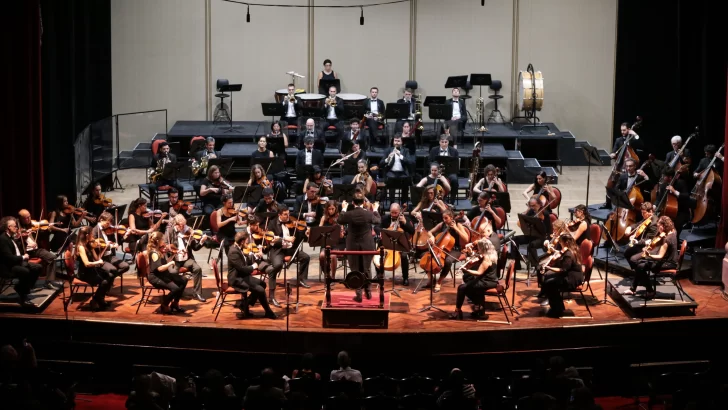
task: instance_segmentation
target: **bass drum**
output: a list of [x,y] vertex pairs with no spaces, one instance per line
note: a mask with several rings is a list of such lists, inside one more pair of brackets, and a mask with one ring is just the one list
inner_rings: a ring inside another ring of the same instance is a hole
[[[287,89],[282,89],[276,90],[275,95],[274,93],[275,101],[279,104],[283,102],[283,100],[288,94],[288,89],[286,88]],[[294,95],[298,95],[306,93],[304,89],[296,89],[294,93]]]
[[535,102],[535,110],[538,111],[542,110],[544,99],[543,77],[541,71],[535,71],[533,78],[530,72],[526,71],[519,71],[518,86],[519,86],[518,97],[519,111],[533,111]]

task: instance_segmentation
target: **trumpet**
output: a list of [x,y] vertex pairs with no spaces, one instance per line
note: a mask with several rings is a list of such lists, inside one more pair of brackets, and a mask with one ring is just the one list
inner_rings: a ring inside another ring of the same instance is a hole
[[365,116],[365,117],[370,118],[376,118],[377,122],[383,122],[383,115],[382,113],[374,114],[371,112],[367,112]]
[[291,103],[295,103],[296,101],[295,95],[294,94],[290,94],[289,93],[288,98]]
[[327,104],[332,107],[336,107],[337,103],[336,102],[336,98],[334,97],[328,97],[326,101],[326,105]]

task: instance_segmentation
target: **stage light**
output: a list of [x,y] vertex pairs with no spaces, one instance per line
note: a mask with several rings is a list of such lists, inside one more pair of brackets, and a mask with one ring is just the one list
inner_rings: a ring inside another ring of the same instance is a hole
[[250,15],[249,6],[248,4],[247,9],[246,22],[249,23],[250,23]]
[[363,27],[364,23],[364,18],[363,11],[363,7],[361,8],[360,25],[362,25]]
[[485,4],[485,0],[481,0],[481,6],[484,6]]

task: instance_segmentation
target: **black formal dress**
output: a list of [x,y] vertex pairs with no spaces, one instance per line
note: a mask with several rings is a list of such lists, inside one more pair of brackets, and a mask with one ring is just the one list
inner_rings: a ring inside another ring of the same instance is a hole
[[[466,296],[475,302],[482,303],[484,300],[485,292],[489,289],[497,287],[498,283],[497,265],[493,262],[482,275],[472,275],[467,273],[463,275],[463,283],[458,286],[456,300],[456,308],[460,310],[464,302]],[[471,270],[477,270],[479,266],[475,266]]]
[[322,217],[324,213],[324,207],[319,203],[313,203],[306,198],[306,194],[296,196],[294,208],[295,212],[301,212],[301,215],[311,212],[315,212],[315,216],[312,218],[305,218],[308,226],[318,226]]
[[[140,249],[144,249],[146,245],[148,238],[148,234],[141,235],[131,234],[127,238],[127,242],[129,246],[132,253],[135,254],[137,249],[137,241]],[[145,218],[144,216],[134,213],[128,217],[134,216],[135,229],[143,231],[150,229],[151,225],[150,218]]]
[[[663,269],[676,269],[679,257],[679,249],[678,240],[675,232],[666,235],[664,239],[668,245],[666,253],[662,259],[643,258],[638,261],[635,268],[635,276],[634,281],[630,289],[632,292],[636,292],[637,287],[641,285],[645,287],[647,293],[653,293],[655,290],[652,280],[650,278],[650,272],[657,273]],[[653,253],[662,245],[662,241],[653,248]]]
[[23,247],[21,242],[13,239],[5,232],[0,235],[0,276],[17,279],[18,281],[14,288],[20,299],[21,304],[27,300],[27,296],[34,285],[42,270],[41,264],[30,263],[23,259]]
[[[53,236],[50,241],[50,249],[60,254],[73,240],[73,238],[66,241],[69,235],[69,233],[57,231],[53,231]],[[69,229],[70,227],[72,215],[64,214],[61,210],[56,210],[54,222],[56,223],[56,227],[62,229]],[[95,214],[93,215],[97,216],[100,214]],[[63,245],[64,249],[60,249]],[[103,213],[103,206],[102,211]]]
[[[513,240],[517,245],[528,244],[527,251],[528,260],[533,268],[538,265],[538,259],[537,248],[543,248],[544,237],[540,237],[529,235],[518,235],[513,238]],[[548,237],[552,232],[552,225],[550,217],[551,211],[549,207],[545,207],[542,213],[543,217],[542,221],[546,237]],[[521,269],[519,252],[518,248],[511,246],[511,258],[515,259],[516,269]],[[536,212],[531,209],[526,214],[526,216],[535,216]]]
[[203,246],[200,241],[192,238],[184,238],[184,235],[190,233],[192,228],[185,226],[184,232],[180,232],[176,225],[171,225],[165,232],[165,242],[168,244],[175,244],[178,250],[185,250],[174,256],[175,265],[178,270],[183,267],[187,270],[188,274],[192,276],[194,287],[194,293],[201,296],[202,290],[202,270],[195,260],[193,252],[200,250]]
[[543,279],[542,292],[548,297],[550,309],[549,316],[561,316],[565,309],[561,292],[577,287],[583,282],[584,276],[581,265],[577,261],[575,256],[568,248],[553,265],[561,270],[557,272],[547,270]]
[[[254,271],[253,265],[255,261],[251,255],[245,255],[236,243],[230,249],[228,256],[228,284],[240,292],[251,292],[247,301],[249,306],[254,306],[256,302],[260,302],[266,313],[272,313],[265,292],[266,284],[262,281],[252,275]],[[267,273],[272,272],[273,268],[269,264],[262,265],[257,268]],[[245,311],[247,306],[241,306],[241,310]]]
[[[102,268],[109,276],[112,282],[112,288],[113,286],[113,278],[122,275],[127,272],[130,268],[129,264],[116,256],[116,252],[110,248],[101,257],[105,263]],[[103,238],[107,243],[116,239],[114,236],[108,236],[104,233],[99,224],[97,224],[92,230],[91,234],[93,238]],[[107,264],[111,265],[112,269]],[[119,238],[120,241],[124,239]]]
[[[220,208],[222,205],[222,193],[209,191],[205,196],[199,195],[202,202],[204,215],[209,217],[214,210]],[[208,188],[220,188],[221,185],[212,182],[209,178],[205,178],[201,184],[204,185]]]
[[251,158],[272,158],[271,155],[271,151],[266,148],[265,150],[261,152],[258,148],[251,154]]
[[[634,246],[625,248],[624,255],[633,271],[635,269],[638,262],[641,258],[642,251],[645,245],[645,241],[653,239],[658,232],[657,222],[659,218],[655,215],[652,215],[650,224],[645,229],[643,233],[636,238],[637,242]],[[643,221],[640,221],[631,226],[631,230],[630,235],[632,235]]]
[[[446,150],[442,150],[440,146],[431,148],[429,155],[429,163],[437,163],[439,158],[444,156],[457,159],[459,156],[458,150],[454,148],[449,146]],[[451,188],[450,195],[450,202],[454,204],[457,196],[457,192],[459,188],[457,173],[453,173],[446,175]],[[459,167],[454,168],[457,170]]]
[[[103,304],[106,294],[110,291],[113,286],[113,277],[110,277],[109,273],[100,267],[86,267],[80,255],[80,249],[77,249],[76,254],[76,259],[78,263],[78,277],[85,282],[98,288],[92,298],[99,304]],[[87,259],[92,262],[92,256],[88,248],[84,247],[84,251],[86,252]],[[104,263],[106,266],[108,263]]]
[[[371,251],[375,250],[374,239],[372,235],[372,229],[374,225],[381,223],[381,218],[378,212],[373,212],[356,206],[353,210],[341,213],[337,222],[341,225],[347,225],[348,231],[346,245],[347,250],[354,251]],[[371,264],[373,256],[367,255],[351,255],[347,257],[349,265],[352,271],[358,271],[364,274],[367,278],[371,278]],[[361,290],[357,290],[357,295],[361,296]],[[369,290],[369,283],[364,287]]]
[[177,269],[173,267],[163,271],[158,270],[161,266],[167,264],[167,261],[159,251],[151,250],[148,255],[149,259],[149,272],[148,279],[155,287],[167,289],[168,293],[164,296],[163,303],[166,305],[173,301],[178,303],[183,294],[188,282],[187,278],[179,274]]

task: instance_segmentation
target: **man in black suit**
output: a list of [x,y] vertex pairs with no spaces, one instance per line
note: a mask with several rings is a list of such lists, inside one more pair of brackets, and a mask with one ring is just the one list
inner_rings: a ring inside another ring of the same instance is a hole
[[317,165],[322,168],[323,164],[323,154],[319,150],[314,148],[314,139],[307,136],[304,142],[304,149],[300,150],[297,155],[296,162],[296,168],[307,166],[313,167]]
[[400,185],[402,189],[402,203],[408,203],[409,186],[411,182],[409,171],[409,167],[414,163],[414,158],[411,157],[407,149],[403,149],[402,142],[402,138],[399,134],[394,137],[393,142],[394,146],[386,150],[379,164],[379,168],[385,175],[387,179],[387,185],[389,185],[389,201],[394,203],[395,190],[389,182],[394,182]]
[[452,113],[452,117],[449,123],[451,127],[457,126],[458,133],[462,133],[464,131],[467,120],[467,113],[465,105],[465,100],[460,99],[460,92],[459,88],[452,88],[452,98],[447,100],[447,104],[452,105],[453,109]]
[[[306,119],[305,129],[299,133],[299,141],[303,141],[304,146],[305,145],[305,141],[310,138],[313,142],[313,147],[317,150],[322,154],[325,152],[326,143],[324,135],[322,131],[316,128],[315,122],[312,118]],[[300,144],[298,148],[301,148]]]
[[277,319],[277,317],[270,307],[265,292],[266,284],[259,279],[252,276],[255,270],[259,270],[269,275],[273,271],[273,267],[265,262],[259,262],[263,256],[262,252],[256,255],[247,255],[243,252],[243,248],[248,240],[249,236],[246,231],[241,231],[236,234],[234,241],[234,245],[230,247],[228,255],[228,284],[240,292],[250,292],[250,296],[246,299],[240,307],[242,315],[238,315],[238,319],[247,316],[252,316],[248,308],[255,305],[256,301],[259,301],[265,312],[265,318]]
[[295,85],[289,82],[288,87],[288,94],[283,99],[282,104],[284,107],[284,115],[280,119],[281,122],[285,122],[289,125],[298,125],[298,119],[301,108],[301,101],[299,97],[295,96]]
[[384,119],[385,111],[385,105],[383,101],[378,98],[378,88],[373,86],[370,90],[370,99],[365,100],[364,105],[365,112],[368,114],[366,124],[369,129],[369,142],[378,140],[378,127],[380,123],[377,119],[377,114],[381,115]]
[[344,133],[343,131],[344,111],[343,100],[337,96],[337,91],[335,86],[331,86],[329,89],[329,94],[324,103],[325,110],[324,119],[322,122],[322,131],[325,131],[330,126],[336,127],[336,136],[338,141]]
[[267,230],[273,232],[276,239],[271,242],[271,249],[269,255],[269,262],[273,265],[273,269],[269,277],[269,299],[275,299],[274,294],[276,284],[275,280],[279,272],[283,269],[285,256],[291,256],[295,253],[296,257],[293,261],[298,262],[298,283],[305,288],[311,288],[305,281],[311,256],[300,250],[296,253],[298,242],[295,236],[296,231],[285,226],[285,224],[289,222],[290,212],[287,207],[279,208],[278,217],[273,219],[268,223]]
[[166,164],[178,162],[176,156],[170,152],[170,146],[166,141],[159,144],[157,154],[154,154],[151,164],[151,167],[158,171],[163,172],[156,181],[149,184],[150,196],[150,202],[154,203],[156,192],[158,187],[166,186],[170,186],[177,189],[181,198],[184,198],[184,189],[177,179],[168,179],[164,178],[163,170]]
[[29,263],[29,255],[24,252],[22,243],[14,238],[18,231],[18,223],[14,217],[5,217],[0,220],[0,276],[11,278],[17,278],[18,282],[14,288],[19,297],[19,302],[22,308],[35,308],[34,304],[27,300],[27,296],[43,269],[41,264]]
[[[668,166],[672,160],[677,156],[679,152],[682,147],[683,143],[681,136],[677,135],[671,138],[671,144],[673,150],[667,153],[665,162]],[[690,151],[686,148],[681,155],[684,157],[690,157]]]
[[630,158],[624,161],[625,164],[626,172],[621,174],[615,188],[628,194],[632,187],[650,179],[644,171],[637,169],[636,161]]
[[[411,221],[407,218],[404,215],[401,211],[401,206],[396,202],[391,204],[389,214],[382,217],[381,224],[381,230],[384,230],[400,228],[409,235],[414,235],[415,229]],[[402,286],[409,286],[408,276],[409,266],[409,260],[408,255],[401,253]]]
[[402,131],[403,124],[409,121],[414,120],[415,106],[415,101],[413,97],[413,90],[408,88],[404,92],[403,98],[397,100],[397,103],[400,104],[405,103],[409,105],[409,115],[404,118],[398,119],[395,124],[395,133]]
[[318,200],[318,197],[320,186],[310,182],[305,193],[296,197],[294,209],[297,212],[301,211],[300,218],[305,219],[308,226],[319,226],[319,224],[324,212],[324,208]]
[[620,136],[615,139],[612,151],[609,157],[616,160],[620,149],[622,147],[629,135],[633,136],[628,143],[629,146],[635,146],[639,138],[635,131],[633,131],[628,123],[625,122],[620,125]]
[[[348,234],[346,240],[346,249],[352,251],[371,251],[375,250],[374,240],[372,234],[373,225],[381,223],[381,217],[376,209],[370,210],[363,208],[365,198],[362,192],[358,192],[354,194],[353,201],[354,209],[340,214],[337,223],[341,225],[348,225]],[[372,256],[350,255],[347,260],[352,271],[358,271],[364,274],[367,278],[371,278],[371,268]],[[370,284],[365,284],[365,293],[367,298],[371,300]],[[362,301],[361,289],[358,289],[354,300],[358,302]]]
[[[25,239],[26,251],[31,258],[38,258],[42,261],[41,265],[45,273],[45,288],[53,290],[56,289],[55,278],[55,263],[56,255],[52,252],[39,246],[40,239],[38,237],[44,233],[39,233],[36,235],[28,235]],[[30,231],[32,228],[32,216],[28,210],[23,209],[18,212],[18,218],[17,222],[20,228]]]
[[286,205],[279,204],[275,199],[274,192],[272,188],[264,188],[262,192],[262,198],[256,207],[254,211],[255,214],[261,213],[272,212],[277,213],[279,208]]
[[667,201],[666,195],[677,198],[677,213],[673,220],[678,240],[684,225],[692,219],[690,213],[692,208],[691,195],[691,190],[683,178],[679,177],[673,182],[676,172],[672,169],[666,169],[663,173],[663,183],[659,185],[656,197],[657,206],[663,206],[662,201]]
[[193,277],[194,285],[194,298],[201,302],[206,302],[206,300],[202,295],[202,270],[195,260],[193,252],[201,249],[207,238],[205,234],[198,240],[190,237],[191,229],[187,224],[184,216],[178,215],[172,218],[172,222],[165,232],[165,242],[170,245],[175,245],[179,251],[174,256],[175,264],[178,270],[183,267],[187,270],[188,274]]
[[[449,141],[448,136],[444,134],[440,136],[439,147],[433,147],[429,154],[429,163],[439,163],[439,157],[445,157],[458,158],[459,156],[458,150],[449,146]],[[455,205],[456,202],[457,192],[459,188],[457,173],[446,175],[446,176],[450,185],[450,202]]]

